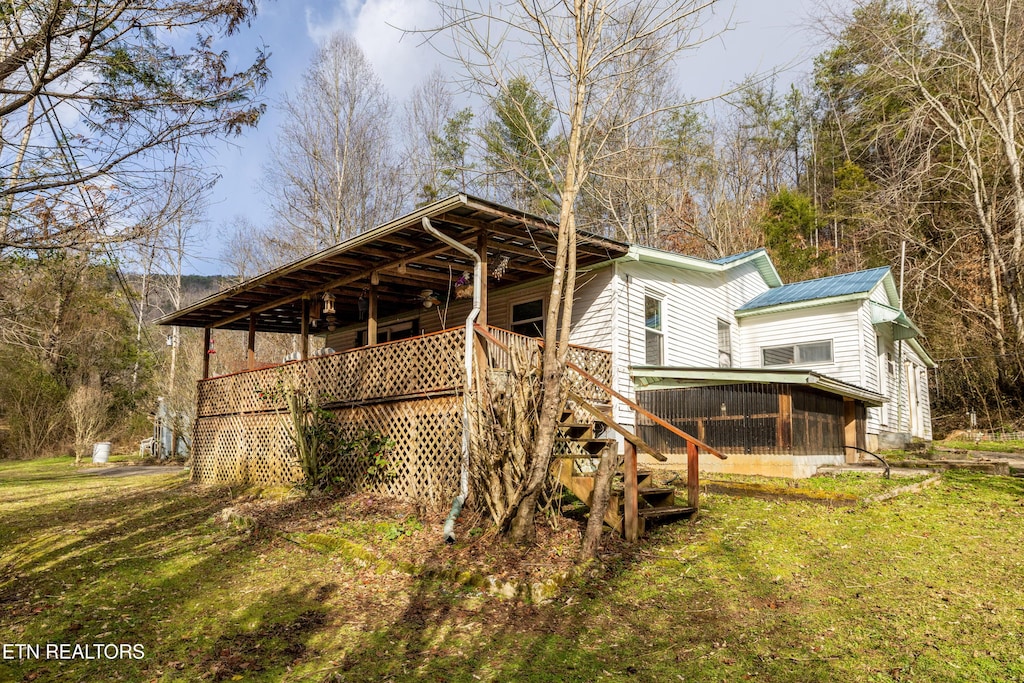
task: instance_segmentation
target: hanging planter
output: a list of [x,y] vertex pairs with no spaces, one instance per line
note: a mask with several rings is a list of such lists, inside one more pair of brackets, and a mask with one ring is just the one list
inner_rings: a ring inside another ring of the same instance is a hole
[[467,271],[462,274],[454,284],[455,298],[459,299],[472,298],[474,291],[474,287],[472,279],[472,273]]

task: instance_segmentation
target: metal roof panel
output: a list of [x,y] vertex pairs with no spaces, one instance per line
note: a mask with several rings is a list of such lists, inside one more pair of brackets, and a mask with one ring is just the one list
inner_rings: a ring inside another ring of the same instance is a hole
[[888,266],[873,269],[786,284],[762,293],[739,308],[738,311],[748,311],[786,304],[860,294],[870,292],[889,272]]

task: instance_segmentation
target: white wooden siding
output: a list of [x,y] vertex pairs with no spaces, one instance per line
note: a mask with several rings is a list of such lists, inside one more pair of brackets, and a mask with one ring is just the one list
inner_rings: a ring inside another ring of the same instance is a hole
[[735,324],[733,312],[736,307],[729,299],[724,275],[700,273],[656,264],[631,262],[620,264],[620,273],[627,278],[620,290],[618,301],[621,311],[617,341],[621,365],[645,365],[644,296],[650,295],[663,299],[664,365],[688,367],[718,367],[717,322],[719,318]]
[[743,341],[742,353],[743,367],[757,368],[762,367],[761,348],[831,340],[833,348],[833,360],[829,363],[798,364],[790,367],[812,370],[852,384],[861,385],[861,333],[859,327],[859,303],[841,303],[786,312],[751,316],[740,319]]

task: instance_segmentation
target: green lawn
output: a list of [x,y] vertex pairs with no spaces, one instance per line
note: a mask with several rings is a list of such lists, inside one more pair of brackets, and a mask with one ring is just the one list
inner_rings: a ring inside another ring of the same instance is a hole
[[[387,506],[366,498],[267,508],[256,525],[215,521],[230,501],[225,492],[195,492],[181,476],[100,477],[75,470],[66,459],[0,464],[0,644],[140,644],[143,659],[0,660],[0,681],[307,681],[743,681],[1024,681],[1024,481],[950,472],[939,485],[883,503],[836,509],[812,503],[707,496],[697,521],[661,527],[636,547],[613,543],[599,574],[570,583],[548,604],[524,604],[490,596],[477,587],[415,572],[401,557],[420,565],[445,566],[479,531],[460,528],[460,544],[450,549],[439,541],[440,517],[387,516]],[[506,574],[510,550],[490,539],[491,571]],[[297,545],[298,529],[338,542]],[[534,549],[532,557],[563,556],[571,548]],[[849,492],[862,493],[865,482],[850,478]],[[560,539],[574,533],[574,522],[562,522]],[[829,491],[843,490],[840,476],[826,483]]]
[[1024,441],[1016,440],[1008,440],[1006,441],[948,441],[936,442],[935,445],[950,449],[973,451],[981,451],[1001,453],[1024,453]]

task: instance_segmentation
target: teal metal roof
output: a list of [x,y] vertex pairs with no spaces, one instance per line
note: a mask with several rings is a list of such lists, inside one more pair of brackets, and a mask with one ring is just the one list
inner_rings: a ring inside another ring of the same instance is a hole
[[738,311],[750,311],[780,305],[866,293],[870,292],[889,272],[888,266],[868,270],[826,277],[783,285],[765,292],[751,300],[738,309]]
[[762,248],[752,250],[722,257],[713,260],[710,262],[723,265],[746,258],[765,251],[763,248]]

